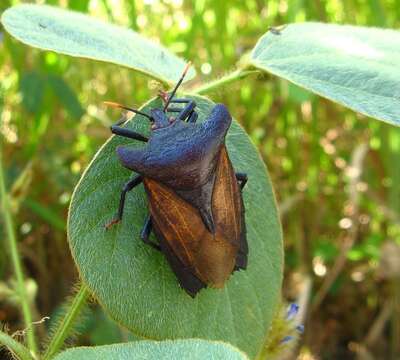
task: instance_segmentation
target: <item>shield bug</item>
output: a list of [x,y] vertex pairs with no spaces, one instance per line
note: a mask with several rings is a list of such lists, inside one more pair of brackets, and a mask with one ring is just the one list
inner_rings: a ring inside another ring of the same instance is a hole
[[[144,142],[146,146],[139,148],[121,146],[117,148],[117,155],[123,166],[137,173],[122,189],[117,217],[106,225],[107,229],[122,220],[126,194],[142,182],[148,197],[149,213],[140,236],[143,241],[164,254],[183,289],[193,298],[204,286],[221,288],[234,270],[246,269],[248,253],[242,192],[247,180],[247,174],[234,172],[225,144],[225,137],[232,121],[230,114],[224,105],[217,103],[203,123],[197,123],[196,102],[190,99],[176,98],[175,94],[188,69],[189,63],[178,82],[170,94],[162,92],[160,96],[164,102],[164,107],[151,109],[149,114],[114,103],[106,104],[132,111],[147,118],[151,125],[151,134],[149,138],[120,126],[121,122],[110,127],[113,134]],[[150,234],[153,230],[158,242],[150,241]]]

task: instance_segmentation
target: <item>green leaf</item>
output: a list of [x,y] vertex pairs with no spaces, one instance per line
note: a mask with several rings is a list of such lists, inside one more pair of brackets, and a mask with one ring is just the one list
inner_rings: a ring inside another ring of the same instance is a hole
[[223,342],[207,341],[199,339],[191,339],[187,340],[163,341],[162,342],[152,341],[141,341],[128,343],[89,347],[79,347],[70,349],[63,352],[56,356],[54,360],[96,360],[100,359],[115,360],[129,360],[134,359],[147,360],[151,360],[155,359],[160,360],[179,360],[183,359],[200,360],[206,359],[213,360],[247,360],[247,356],[232,346]]
[[18,356],[18,359],[23,360],[34,360],[28,348],[26,348],[23,344],[18,341],[17,341],[11,336],[4,332],[0,330],[0,345],[3,345],[7,347],[14,356]]
[[74,10],[82,12],[87,12],[90,0],[69,0],[68,5],[68,7],[72,10]]
[[[148,212],[143,185],[128,193],[123,222],[106,232],[104,225],[116,215],[121,189],[133,174],[119,163],[115,151],[118,145],[144,146],[140,142],[114,136],[101,148],[84,174],[75,190],[69,211],[68,231],[71,250],[81,276],[111,317],[127,327],[139,336],[152,339],[183,338],[201,338],[221,340],[231,343],[253,356],[259,351],[270,324],[280,296],[283,260],[281,230],[272,188],[262,160],[242,128],[234,121],[227,135],[227,147],[236,171],[247,172],[249,179],[243,193],[246,211],[246,223],[250,252],[248,270],[233,273],[223,289],[202,289],[194,300],[182,290],[163,255],[142,242],[139,235]],[[191,97],[196,100],[199,121],[203,121],[215,104],[203,97]],[[129,121],[127,127],[143,134],[149,134],[149,121],[137,114],[134,121]],[[150,108],[161,107],[160,99],[155,99],[142,108],[148,113]]]
[[[1,17],[1,21],[7,31],[19,40],[28,45],[73,56],[93,59],[125,66],[136,70],[166,83],[175,83],[182,73],[185,62],[160,45],[148,40],[132,30],[107,23],[80,13],[44,5],[34,5],[25,4],[15,6],[6,10]],[[185,80],[189,80],[194,77],[195,71],[191,67]]]
[[19,86],[22,96],[22,103],[27,111],[33,113],[37,113],[40,109],[43,103],[43,98],[45,86],[45,82],[43,78],[39,73],[35,72],[27,72],[22,75],[21,80]]
[[75,119],[79,119],[83,116],[85,112],[82,107],[80,102],[76,95],[69,86],[64,80],[64,79],[56,75],[49,75],[49,85],[51,86],[52,90],[66,110],[71,117]]
[[379,29],[316,23],[303,23],[301,24],[291,24],[281,30],[279,35],[275,32],[268,32],[258,42],[251,55],[251,64],[260,69],[273,73],[309,90],[361,113],[400,127],[400,109],[399,105],[400,89],[400,32],[396,31]]

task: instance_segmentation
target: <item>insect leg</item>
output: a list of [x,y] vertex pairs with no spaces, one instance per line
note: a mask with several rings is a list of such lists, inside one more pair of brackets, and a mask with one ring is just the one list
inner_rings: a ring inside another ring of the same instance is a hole
[[177,98],[173,99],[169,102],[172,103],[185,103],[194,102],[193,100],[182,98]]
[[[196,105],[195,101],[189,99],[185,99],[183,98],[181,99],[173,99],[169,102],[172,103],[181,103],[186,104],[184,108],[182,109],[177,117],[177,119],[184,121],[187,119],[189,120],[191,116]],[[189,121],[192,122],[196,122],[194,121]],[[174,110],[177,108],[173,108]]]
[[243,189],[247,182],[248,178],[246,173],[239,173],[239,172],[235,174],[236,176],[237,181],[238,180],[241,191]]
[[193,101],[189,101],[185,107],[182,110],[177,117],[177,119],[184,121],[189,118],[189,117],[193,111],[196,106],[196,103]]
[[149,239],[150,234],[152,230],[152,222],[151,215],[148,215],[148,216],[145,222],[142,230],[140,236],[144,243],[151,246],[156,249],[156,250],[161,251],[161,249],[159,245],[153,242]]
[[182,109],[178,108],[169,108],[165,111],[170,112],[181,112]]
[[[188,117],[188,118],[187,122],[191,123],[195,123],[196,122],[198,117],[198,113],[197,112],[193,110]],[[169,108],[165,111],[170,112],[180,112],[183,110],[179,108]]]
[[145,142],[149,141],[148,140],[148,138],[132,130],[130,130],[120,126],[121,125],[127,121],[126,115],[122,116],[118,122],[114,124],[110,127],[111,131],[113,134],[133,139]]
[[142,177],[141,175],[137,175],[125,184],[122,190],[120,200],[117,217],[107,224],[105,225],[106,229],[108,229],[113,225],[119,223],[122,219],[124,209],[126,193],[133,189],[135,186],[139,185],[142,181]]
[[190,123],[194,123],[196,122],[198,117],[198,113],[195,111],[191,111],[193,112],[189,115],[188,122]]
[[113,134],[128,138],[137,140],[145,142],[149,141],[148,140],[148,138],[132,130],[127,129],[119,126],[118,125],[114,125],[110,127],[111,131]]

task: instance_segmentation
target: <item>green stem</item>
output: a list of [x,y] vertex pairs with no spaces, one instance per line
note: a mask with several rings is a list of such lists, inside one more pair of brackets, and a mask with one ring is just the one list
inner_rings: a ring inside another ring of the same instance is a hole
[[27,343],[30,350],[34,355],[37,354],[38,348],[35,339],[34,328],[32,325],[32,315],[28,297],[27,295],[21,261],[18,250],[17,242],[15,234],[14,227],[9,200],[9,196],[6,190],[3,165],[2,152],[1,143],[0,146],[0,187],[1,205],[8,242],[9,249],[16,279],[16,290],[22,310],[27,336]]
[[80,311],[86,302],[87,299],[90,295],[90,291],[86,285],[82,284],[78,292],[72,302],[66,314],[60,324],[51,340],[49,345],[43,357],[43,360],[47,360],[50,359],[60,350],[69,334],[71,328]]
[[246,77],[251,74],[257,73],[260,71],[256,70],[249,70],[239,69],[227,75],[226,75],[219,79],[213,81],[197,88],[194,91],[194,93],[201,94],[205,94],[213,91],[219,88],[228,84],[242,79]]
[[8,348],[11,352],[18,356],[19,359],[24,360],[32,360],[34,359],[30,353],[28,348],[27,348],[19,342],[15,340],[10,336],[4,332],[0,331],[0,344],[2,344]]

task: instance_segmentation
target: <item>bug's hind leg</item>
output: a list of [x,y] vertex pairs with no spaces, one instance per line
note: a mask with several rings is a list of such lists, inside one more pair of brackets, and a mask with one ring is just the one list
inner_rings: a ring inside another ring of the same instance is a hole
[[120,202],[119,205],[117,217],[115,218],[107,224],[105,225],[106,229],[108,229],[113,225],[118,223],[122,220],[124,208],[125,203],[126,193],[132,190],[135,186],[139,185],[142,181],[143,180],[141,175],[137,175],[125,184],[121,192]]
[[150,234],[153,228],[152,223],[151,215],[148,215],[148,217],[146,219],[140,235],[141,238],[144,243],[151,246],[156,249],[156,250],[161,251],[160,245],[153,242],[149,239]]
[[242,190],[246,184],[248,179],[248,177],[246,173],[241,173],[239,172],[234,175],[236,175],[236,179],[238,180],[241,191]]

